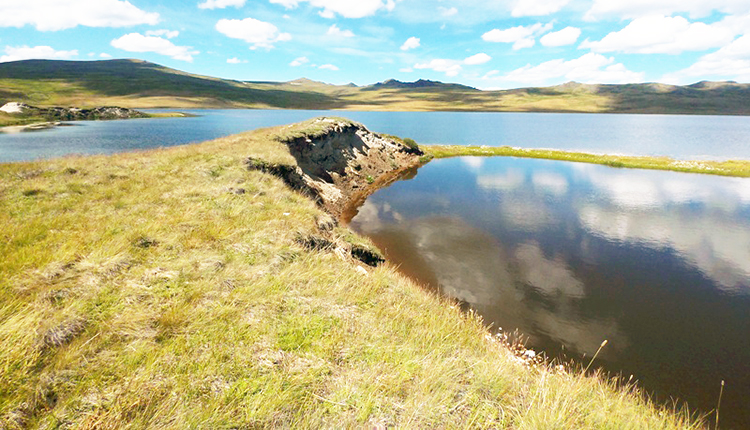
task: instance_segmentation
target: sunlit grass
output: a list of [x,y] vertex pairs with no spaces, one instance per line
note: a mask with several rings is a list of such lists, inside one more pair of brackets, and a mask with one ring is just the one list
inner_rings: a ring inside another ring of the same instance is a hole
[[597,164],[620,168],[632,168],[675,171],[679,172],[709,174],[723,176],[750,177],[750,161],[740,160],[716,161],[693,161],[677,160],[667,157],[605,155],[542,149],[532,149],[504,146],[499,147],[477,146],[443,145],[419,145],[429,155],[436,158],[444,158],[460,156],[505,156],[546,159]]
[[[358,262],[333,251],[312,251],[300,245],[297,237],[318,232],[316,220],[324,215],[309,199],[288,189],[280,179],[243,167],[247,156],[279,163],[295,162],[275,136],[297,135],[310,124],[241,134],[198,145],[105,156],[59,158],[40,162],[0,164],[0,390],[0,427],[147,428],[224,428],[275,427],[294,428],[398,426],[408,428],[698,428],[686,414],[657,408],[608,379],[523,362],[487,331],[479,317],[421,289],[388,266],[363,270]],[[330,233],[340,241],[365,240],[338,226]]]

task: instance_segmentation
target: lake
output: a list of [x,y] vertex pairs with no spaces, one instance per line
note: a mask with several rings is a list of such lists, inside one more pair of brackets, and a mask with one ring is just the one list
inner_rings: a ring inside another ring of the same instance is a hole
[[115,121],[89,121],[75,122],[70,126],[41,131],[10,134],[0,132],[0,162],[29,160],[72,154],[89,154],[110,153],[199,142],[258,128],[292,123],[319,116],[343,116],[363,123],[372,131],[413,138],[421,144],[455,144],[501,146],[505,145],[532,148],[550,148],[601,153],[636,155],[665,155],[680,159],[750,159],[750,117],[605,114],[400,112],[303,111],[297,110],[180,110],[199,116],[191,118],[136,119]]
[[663,402],[672,397],[688,401],[690,406],[706,413],[716,406],[721,380],[726,380],[721,415],[723,427],[750,428],[750,290],[750,180],[670,172],[618,169],[595,165],[531,159],[466,157],[436,160],[368,198],[350,224],[354,230],[370,237],[405,274],[479,312],[492,327],[524,334],[529,347],[553,357],[578,360],[586,365],[605,339],[609,341],[594,363],[612,373],[632,377]]

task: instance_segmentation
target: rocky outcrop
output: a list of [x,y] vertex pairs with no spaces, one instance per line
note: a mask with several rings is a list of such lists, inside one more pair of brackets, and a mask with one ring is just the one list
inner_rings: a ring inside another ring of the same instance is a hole
[[0,107],[0,111],[15,115],[32,116],[42,117],[50,121],[67,121],[90,120],[107,120],[118,119],[141,118],[149,117],[149,115],[139,111],[118,107],[98,107],[90,109],[84,109],[72,107],[66,108],[62,107],[42,108],[15,102],[10,102]]
[[383,185],[393,180],[403,171],[419,164],[424,153],[410,141],[371,132],[361,124],[344,119],[323,117],[301,124],[297,130],[290,130],[289,134],[277,137],[285,144],[296,161],[294,165],[271,164],[252,157],[246,160],[248,168],[268,172],[283,178],[287,184],[306,193],[316,200],[329,213],[339,219],[354,202],[360,201]]

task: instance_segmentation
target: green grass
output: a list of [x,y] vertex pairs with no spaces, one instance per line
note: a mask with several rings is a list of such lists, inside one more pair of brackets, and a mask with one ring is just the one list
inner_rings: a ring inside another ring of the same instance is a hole
[[[288,189],[278,178],[243,167],[247,156],[276,163],[294,160],[278,139],[304,132],[305,124],[246,133],[196,145],[104,156],[69,157],[37,162],[0,164],[0,393],[0,428],[248,428],[252,427],[329,428],[393,426],[409,428],[602,428],[653,429],[699,428],[699,423],[683,414],[651,405],[633,386],[619,386],[609,379],[522,361],[487,331],[479,317],[421,289],[388,265],[370,270],[336,250],[312,250],[300,245],[298,237],[320,233],[317,226],[323,214],[309,199]],[[338,226],[329,234],[340,243],[367,241]]]
[[692,161],[676,160],[666,157],[603,155],[555,150],[519,148],[506,146],[498,147],[447,145],[419,145],[430,156],[436,158],[444,158],[462,156],[507,156],[527,158],[534,158],[598,164],[618,168],[632,168],[671,171],[740,177],[750,177],[750,161],[739,160],[717,161]]

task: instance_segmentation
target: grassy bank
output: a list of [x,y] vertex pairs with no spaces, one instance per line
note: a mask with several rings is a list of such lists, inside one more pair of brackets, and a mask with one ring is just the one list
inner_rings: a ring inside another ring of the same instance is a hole
[[739,160],[719,161],[693,161],[677,160],[667,157],[605,155],[542,149],[529,149],[505,146],[499,147],[446,145],[419,145],[425,152],[435,158],[445,158],[461,156],[507,156],[527,158],[535,158],[606,165],[611,167],[677,171],[678,172],[696,173],[740,177],[750,177],[750,161]]
[[[243,167],[244,157],[251,156],[275,163],[295,163],[274,135],[306,132],[293,126],[255,131],[196,145],[106,156],[60,158],[41,162],[0,164],[0,335],[0,427],[144,428],[363,427],[395,425],[403,427],[544,428],[691,428],[699,425],[680,414],[652,406],[631,387],[619,388],[611,381],[521,360],[487,332],[480,319],[421,289],[387,265],[372,269],[334,250],[305,248],[298,238],[317,233],[325,216],[309,199],[288,189],[279,178]],[[364,242],[344,228],[336,227],[332,234],[342,241]]]

